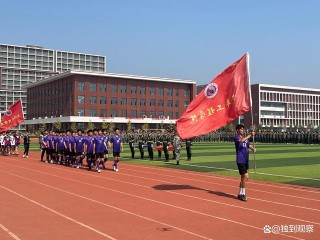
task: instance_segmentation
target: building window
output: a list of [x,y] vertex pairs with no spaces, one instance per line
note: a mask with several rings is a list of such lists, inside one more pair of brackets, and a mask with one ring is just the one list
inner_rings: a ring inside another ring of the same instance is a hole
[[125,110],[121,110],[121,116],[123,117],[127,117],[127,111]]
[[146,112],[145,111],[141,111],[140,113],[140,117],[143,118],[147,117],[146,114]]
[[173,107],[173,101],[172,100],[168,100],[167,105],[169,107]]
[[179,90],[177,88],[176,92],[176,96],[179,96]]
[[185,101],[184,103],[184,107],[187,108],[190,102],[189,101]]
[[163,88],[159,88],[158,90],[158,94],[161,96],[163,96],[164,92],[164,89]]
[[158,102],[158,106],[164,106],[164,100],[159,100]]
[[117,92],[117,85],[112,85],[111,88],[112,88],[112,92],[115,93]]
[[155,106],[155,99],[151,99],[150,102],[150,106]]
[[146,99],[141,99],[140,102],[140,106],[145,106],[146,104]]
[[190,90],[189,89],[184,91],[184,95],[185,97],[189,97],[190,95]]
[[90,109],[90,117],[96,117],[96,109]]
[[164,112],[163,111],[159,111],[159,117],[163,117],[164,116]]
[[100,117],[104,117],[108,114],[107,113],[106,109],[100,109]]
[[121,105],[126,105],[127,103],[127,98],[122,98],[121,101]]
[[136,98],[132,98],[131,100],[131,104],[132,106],[136,106],[137,102],[137,99]]
[[173,117],[173,112],[168,112],[168,116],[171,120]]
[[78,98],[78,103],[80,104],[84,104],[85,102],[85,96],[83,96],[79,95]]
[[155,95],[155,89],[154,88],[150,88],[150,95]]
[[127,87],[125,86],[121,86],[121,93],[126,93],[126,91]]
[[111,103],[112,105],[116,105],[117,103],[117,98],[116,97],[112,97],[111,99]]
[[85,110],[83,109],[78,109],[78,116],[85,116]]
[[131,112],[131,116],[132,118],[136,118],[137,117],[137,113],[136,110],[132,110]]
[[145,94],[146,92],[146,91],[145,87],[141,87],[140,90],[140,94]]
[[116,117],[117,115],[117,110],[111,110],[111,117]]
[[106,104],[106,97],[100,97],[100,104]]
[[179,112],[176,112],[175,114],[175,118],[178,119],[179,119]]
[[173,89],[172,88],[168,88],[168,96],[173,96]]
[[95,92],[96,90],[96,84],[90,84],[90,90],[91,92]]
[[131,87],[131,92],[132,94],[136,94],[136,92],[137,88],[134,86]]
[[78,85],[78,91],[84,91],[85,89],[85,83],[81,82],[79,82]]
[[155,116],[155,112],[154,111],[150,111],[150,118],[154,118]]
[[179,107],[179,100],[176,100],[175,103],[175,107]]
[[96,104],[97,103],[97,99],[96,96],[90,96],[90,104]]
[[100,87],[100,91],[102,92],[106,92],[106,84],[101,84]]

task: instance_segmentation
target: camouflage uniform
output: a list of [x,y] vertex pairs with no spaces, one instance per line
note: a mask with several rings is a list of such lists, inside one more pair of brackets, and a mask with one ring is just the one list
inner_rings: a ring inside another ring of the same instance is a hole
[[182,147],[182,143],[180,137],[178,135],[174,135],[173,142],[174,150],[176,157],[176,164],[179,165],[180,155],[180,151]]

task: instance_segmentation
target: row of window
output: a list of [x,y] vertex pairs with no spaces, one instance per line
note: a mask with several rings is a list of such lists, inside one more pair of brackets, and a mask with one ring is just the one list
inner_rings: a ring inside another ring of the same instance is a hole
[[[156,118],[163,117],[167,117],[171,118],[175,117],[177,120],[179,117],[179,112],[175,112],[175,116],[174,117],[173,112],[166,112],[165,116],[163,111],[156,112],[152,111],[148,112],[148,114],[144,111],[137,112],[136,110],[129,111],[130,115],[129,117],[128,115],[128,111],[126,110],[114,110],[116,109],[111,110],[109,116],[106,109],[101,109],[100,108],[99,117],[128,117],[135,118],[142,117],[140,118],[147,117]],[[88,113],[90,117],[98,117],[97,113],[98,114],[96,109],[89,109],[89,111],[87,114],[85,109],[79,108],[78,111],[78,116],[87,116]]]
[[[123,93],[128,93],[135,94],[137,93],[138,87],[134,86],[131,86],[130,90],[127,89],[127,86],[123,85],[121,86],[120,87],[120,92]],[[160,96],[164,96],[165,93],[164,88],[150,88],[149,91],[150,95],[155,95],[156,93]],[[91,83],[89,89],[92,93],[97,91],[97,84],[93,83]],[[85,91],[85,83],[83,82],[79,82],[78,85],[78,91]],[[100,92],[106,92],[107,90],[107,85],[105,84],[100,84]],[[114,94],[118,92],[118,85],[111,85],[111,90]],[[167,92],[167,96],[173,96],[173,89],[168,87]],[[146,94],[146,88],[144,87],[139,87],[140,94]],[[189,98],[190,94],[190,90],[188,90],[190,89],[184,90],[184,96]],[[176,90],[176,96],[179,96],[179,92],[180,91]]]
[[[179,107],[179,100],[176,100],[174,106],[173,100],[167,100],[167,106],[170,107],[174,107],[172,106]],[[89,96],[90,104],[97,104],[97,97],[95,96]],[[118,103],[118,98],[114,97],[111,97],[110,100],[111,105],[117,105]],[[80,96],[82,95],[78,96],[78,103],[80,104],[84,104],[85,102],[85,96]],[[132,106],[136,106],[138,103],[137,99],[135,98],[131,98],[130,101],[130,105]],[[99,102],[101,104],[107,104],[107,97],[103,96],[101,96]],[[147,102],[146,99],[140,99],[139,102],[139,105],[142,106],[146,106]],[[127,98],[121,98],[120,103],[122,105],[127,105],[128,101],[127,102]],[[154,99],[150,99],[149,104],[149,106],[156,106],[156,100]],[[164,100],[158,100],[157,105],[161,107],[165,106],[164,105]],[[185,101],[184,103],[184,107],[186,107],[189,105],[189,101]]]

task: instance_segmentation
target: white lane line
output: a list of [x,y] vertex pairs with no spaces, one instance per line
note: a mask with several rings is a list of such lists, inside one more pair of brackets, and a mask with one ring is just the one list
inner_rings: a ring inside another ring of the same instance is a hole
[[[127,169],[125,170],[130,172],[130,171],[143,173],[147,173],[153,175],[161,176],[165,177],[169,177],[173,178],[186,180],[191,181],[204,183],[212,185],[227,186],[225,187],[238,188],[234,185],[230,185],[212,182],[205,181],[191,178],[176,176],[163,174],[157,173],[153,173],[139,170]],[[290,195],[272,192],[254,189],[254,188],[250,189],[250,191],[254,191],[259,192],[271,194],[284,196],[287,197],[298,198],[306,200],[317,201],[319,201],[320,203],[320,199],[307,198],[303,197]],[[250,184],[252,183],[251,181]]]
[[[23,167],[21,167],[28,170],[56,177],[61,178],[90,186],[91,186],[115,192],[129,196],[149,201],[168,206],[180,209],[178,206],[165,203],[156,200],[143,197],[124,192],[117,190],[112,189],[93,184],[91,184],[84,182],[68,178],[53,174],[43,172]],[[219,204],[243,209],[270,215],[289,219],[299,221],[320,225],[320,223],[314,222],[307,220],[300,219],[287,216],[276,214],[269,212],[257,210],[239,206],[240,205],[234,205],[220,202],[188,195],[170,191],[166,191],[166,192],[174,194],[192,198],[209,202],[213,203],[217,203]],[[148,186],[141,185],[119,180],[115,180],[118,182],[129,184],[150,189],[150,187]],[[2,171],[2,172],[22,178],[24,178],[24,177]],[[106,178],[98,176],[93,176],[96,177],[105,179],[114,180],[112,179]],[[198,212],[190,209],[191,212],[196,212],[200,214],[202,214],[202,212]],[[27,178],[26,177],[27,180],[32,181],[37,183],[39,182],[34,181]],[[182,208],[183,210],[187,210],[188,209]],[[211,215],[209,216],[216,217],[212,215]],[[43,185],[47,186],[46,184]],[[86,175],[88,174],[83,174]],[[63,191],[65,190],[60,190]]]
[[[320,211],[319,209],[309,208],[310,207],[305,207],[298,205],[284,203],[266,200],[252,197],[250,197],[250,200],[254,200],[278,205],[291,207],[314,211]],[[106,178],[101,175],[97,176],[95,176],[79,172],[77,172],[61,168],[63,169],[63,171],[89,176],[116,181],[137,186],[142,187],[150,188],[150,186],[141,185],[130,182],[123,181],[116,179],[118,180],[111,178]],[[138,178],[156,182],[169,184],[180,185],[180,183],[173,182],[154,179],[155,178],[148,178],[135,175],[127,174],[123,173],[116,173],[119,175],[124,175],[126,176]],[[13,166],[26,169],[28,170],[37,172],[50,175],[52,175],[48,173],[44,173],[41,171],[39,171],[32,169],[10,164],[5,163],[6,165]],[[205,201],[212,201],[218,204],[226,205],[231,206],[238,207],[238,205],[234,205],[212,200],[206,199],[202,199]],[[48,165],[48,168],[57,169],[62,169],[52,165]],[[253,209],[247,208],[243,208],[247,210],[260,212],[260,210]],[[192,195],[186,195],[186,194],[183,196],[187,196],[191,198],[196,198]],[[212,191],[211,189],[201,188],[203,190],[208,191]],[[274,213],[261,211],[263,213],[271,214],[272,215]],[[223,192],[226,194],[233,195],[235,194],[231,193]],[[286,217],[288,216],[278,215],[277,216]],[[170,191],[170,193],[172,193],[179,194],[174,192]],[[141,171],[133,170],[134,171],[140,172]],[[60,177],[61,176],[53,175],[54,176]],[[229,185],[225,185],[221,184],[223,186],[227,186]],[[165,175],[163,176],[167,176],[169,175]],[[161,174],[156,174],[159,175]],[[295,196],[290,196],[293,197]]]
[[[100,235],[112,240],[116,240],[116,239],[107,234],[104,233],[83,223],[76,220],[61,213],[46,206],[25,196],[16,192],[1,185],[0,186],[1,188],[11,193],[24,199],[41,207],[64,218],[77,224],[94,232]],[[6,171],[1,171],[4,172]]]
[[[67,191],[58,188],[45,184],[14,174],[13,174],[3,171],[0,170],[2,172],[33,182],[37,184],[43,185],[50,188],[81,198],[106,206],[116,209],[120,211],[140,217],[174,228],[178,229],[204,239],[212,239],[188,231],[168,224],[163,223],[153,219],[145,217],[141,215],[130,212],[123,209],[118,208],[93,199],[88,198],[84,196],[80,195]],[[119,191],[110,189],[112,191],[139,198],[151,201],[176,208],[190,212],[198,214],[217,219],[237,224],[247,227],[255,229],[261,231],[261,228],[252,225],[246,224],[228,219],[200,212],[194,210],[181,207],[178,206],[165,203],[155,200],[149,199],[142,197]],[[280,233],[277,234],[280,235],[290,238],[302,240],[306,240],[297,237]],[[93,185],[91,186],[95,186],[97,185]],[[92,184],[87,184],[90,185]],[[105,187],[100,187],[103,188]]]
[[17,240],[21,240],[21,239],[9,230],[2,224],[0,224],[0,228],[2,229],[9,234],[12,238]]
[[[108,207],[128,214],[153,222],[172,228],[174,228],[181,231],[192,235],[203,239],[212,240],[212,239],[192,232],[172,225],[159,221],[131,212],[125,210],[120,208],[115,207],[99,201],[77,194],[61,189],[42,183],[33,180],[28,178],[23,177],[19,175],[14,174],[0,170],[1,172],[17,177],[24,179],[49,188],[74,196],[96,203],[103,205]],[[81,225],[83,223],[81,223],[58,212],[37,202],[26,197],[22,195],[4,187],[4,186],[0,185],[0,187],[21,197],[36,204],[45,208],[64,217]],[[111,239],[112,239],[116,240],[110,236],[106,235]],[[88,228],[94,231],[94,229],[89,227]],[[105,233],[99,232],[103,235]],[[261,230],[261,227],[257,229]],[[85,226],[86,227],[87,226],[83,224],[83,226]]]
[[[123,164],[127,165],[132,166],[136,168],[144,168],[154,170],[159,170],[168,172],[173,173],[181,173],[195,176],[199,176],[211,178],[220,179],[230,181],[239,182],[239,180],[234,178],[229,178],[206,173],[196,173],[192,172],[182,169],[170,169],[163,167],[160,166],[156,167],[141,165],[137,165],[130,163],[126,162]],[[285,189],[296,191],[300,191],[312,193],[320,194],[320,190],[314,190],[316,191],[305,189],[297,189],[293,187],[279,186],[274,184],[279,184],[286,185],[282,183],[270,182],[270,184],[259,183],[251,180],[250,184],[259,185],[270,187]],[[304,187],[302,186],[297,186],[302,188]]]

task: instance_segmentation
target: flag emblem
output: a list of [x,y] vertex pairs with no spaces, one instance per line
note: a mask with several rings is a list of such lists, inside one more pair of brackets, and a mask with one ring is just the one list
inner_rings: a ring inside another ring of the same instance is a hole
[[11,116],[12,112],[11,110],[7,110],[6,113],[7,116]]
[[218,92],[218,85],[215,83],[211,83],[207,85],[204,92],[205,96],[205,97],[210,99],[216,96]]

